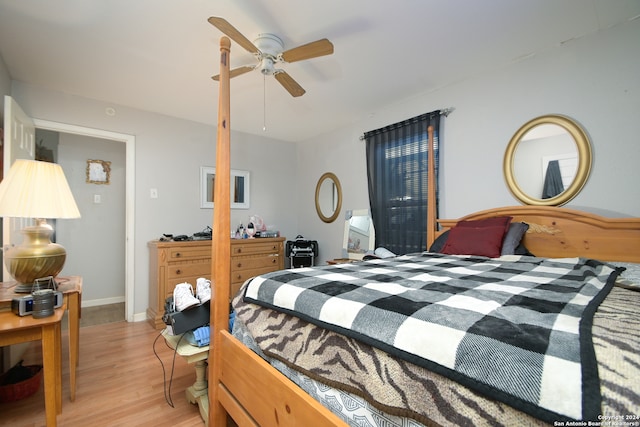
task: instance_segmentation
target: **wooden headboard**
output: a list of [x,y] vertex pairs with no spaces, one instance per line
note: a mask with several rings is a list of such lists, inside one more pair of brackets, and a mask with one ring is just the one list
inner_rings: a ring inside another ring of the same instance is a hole
[[608,218],[582,211],[559,207],[537,206],[511,206],[491,209],[477,212],[455,220],[440,219],[436,221],[442,228],[434,233],[436,237],[462,220],[473,220],[501,216],[511,216],[514,222],[519,221],[529,224],[529,228],[522,242],[532,254],[542,257],[570,257],[581,256],[606,261],[640,262],[640,218]]

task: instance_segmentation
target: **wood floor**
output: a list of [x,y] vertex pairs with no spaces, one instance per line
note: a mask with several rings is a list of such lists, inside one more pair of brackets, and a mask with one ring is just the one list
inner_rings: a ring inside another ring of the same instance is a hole
[[[77,374],[77,392],[75,402],[71,402],[69,396],[69,375],[67,330],[62,331],[63,351],[63,403],[62,414],[58,415],[58,426],[89,426],[93,427],[112,426],[170,426],[187,427],[204,425],[197,407],[186,400],[184,392],[195,380],[195,372],[193,366],[186,363],[180,356],[176,356],[170,394],[174,407],[169,406],[165,399],[164,389],[163,368],[154,354],[155,348],[164,365],[167,389],[169,385],[174,354],[161,337],[154,343],[159,333],[146,322],[129,323],[121,321],[102,325],[82,327],[80,331],[80,353]],[[12,403],[0,403],[0,426],[29,427],[45,425],[43,386],[31,397]],[[25,355],[24,364],[41,364],[41,347],[34,342]]]

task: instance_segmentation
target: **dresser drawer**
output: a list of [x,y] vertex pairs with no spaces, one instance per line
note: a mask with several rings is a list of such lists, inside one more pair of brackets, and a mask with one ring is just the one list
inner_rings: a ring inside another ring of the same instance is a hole
[[269,268],[261,268],[247,269],[235,271],[231,272],[231,282],[234,284],[243,284],[246,280],[256,276],[270,272],[280,270],[279,266],[276,264]]
[[267,269],[273,266],[274,268],[279,266],[280,262],[280,258],[279,255],[266,255],[268,256],[245,257],[236,257],[232,258],[231,263],[231,272],[233,273],[237,271],[248,269],[257,269],[255,268]]
[[168,262],[178,261],[182,260],[205,259],[210,259],[211,255],[211,248],[206,246],[201,246],[199,247],[189,247],[169,248],[167,252],[168,252]]
[[193,262],[182,264],[170,264],[167,268],[167,279],[173,279],[182,277],[203,276],[205,275],[210,276],[211,272],[211,263],[209,259],[205,260],[202,260],[202,262]]
[[282,246],[282,242],[261,242],[258,240],[251,240],[250,243],[243,242],[241,243],[232,243],[231,252],[231,256],[259,254],[266,254],[270,253],[277,254],[281,251]]

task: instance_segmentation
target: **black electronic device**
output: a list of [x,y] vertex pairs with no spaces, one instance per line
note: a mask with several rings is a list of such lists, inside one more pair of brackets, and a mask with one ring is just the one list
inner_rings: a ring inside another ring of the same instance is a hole
[[212,228],[207,226],[203,231],[194,233],[192,237],[194,241],[195,240],[211,240],[212,238]]
[[165,300],[165,312],[163,316],[163,322],[171,328],[171,333],[174,335],[178,335],[183,333],[210,324],[210,302],[191,307],[182,311],[175,311],[173,303],[173,297],[171,296]]
[[[33,296],[34,295],[30,294],[19,297],[13,298],[11,304],[12,311],[19,316],[23,316],[32,315],[33,311]],[[60,308],[63,304],[63,293],[60,291],[54,291],[54,308]]]

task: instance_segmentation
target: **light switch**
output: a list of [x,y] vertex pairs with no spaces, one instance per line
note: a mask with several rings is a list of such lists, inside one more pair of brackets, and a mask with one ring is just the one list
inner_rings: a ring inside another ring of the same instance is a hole
[[94,203],[97,204],[101,203],[101,195],[97,194],[94,194]]

